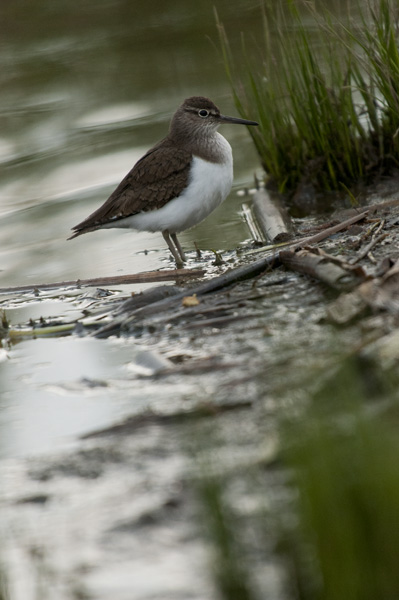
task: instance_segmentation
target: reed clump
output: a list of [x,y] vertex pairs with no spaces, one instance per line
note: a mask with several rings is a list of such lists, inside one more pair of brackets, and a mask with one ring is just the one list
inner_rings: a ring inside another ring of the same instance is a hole
[[370,0],[356,5],[355,13],[336,16],[325,10],[316,10],[314,3],[286,2],[265,2],[263,9],[263,38],[255,50],[243,35],[239,55],[230,48],[228,35],[219,20],[218,27],[225,66],[237,108],[243,117],[258,119],[260,127],[250,132],[268,179],[268,184],[289,195],[310,184],[318,191],[341,190],[363,183],[367,184],[384,175],[393,175],[399,164],[399,99],[398,4],[393,0]]
[[[212,475],[212,468],[204,469],[199,485],[203,522],[207,523],[208,539],[213,550],[212,563],[215,586],[222,600],[256,600],[267,597],[261,575],[266,566],[273,567],[282,584],[280,597],[289,600],[393,600],[399,597],[399,571],[396,564],[399,551],[399,480],[398,476],[399,440],[397,433],[398,407],[398,377],[396,364],[384,370],[376,360],[362,356],[349,356],[338,360],[335,367],[309,398],[302,410],[281,417],[280,441],[279,450],[272,462],[256,470],[255,463],[231,483],[231,475]],[[235,489],[246,490],[245,498],[252,498],[252,511],[240,510],[240,504],[230,491]]]
[[[399,550],[399,530],[396,505],[399,501],[399,481],[397,475],[397,463],[399,455],[399,441],[396,430],[397,406],[397,375],[382,374],[373,364],[352,358],[344,361],[333,377],[328,379],[315,395],[301,423],[293,421],[286,431],[289,441],[286,446],[285,463],[291,469],[292,483],[296,492],[293,504],[296,516],[285,529],[287,535],[281,547],[287,562],[292,597],[308,600],[358,600],[391,599],[399,597],[399,572],[397,568],[397,558]],[[375,404],[385,400],[390,407],[385,415],[381,411],[379,419],[375,414]]]

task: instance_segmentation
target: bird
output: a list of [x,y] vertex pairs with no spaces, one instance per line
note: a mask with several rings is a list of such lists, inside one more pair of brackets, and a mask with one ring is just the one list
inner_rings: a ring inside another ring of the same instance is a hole
[[208,97],[194,96],[184,100],[172,117],[168,135],[144,154],[123,179],[106,201],[83,221],[72,228],[73,234],[69,240],[86,233],[101,229],[116,228],[129,228],[140,231],[161,232],[176,263],[177,268],[181,268],[187,259],[178,239],[177,234],[201,222],[224,201],[230,191],[233,179],[233,162],[231,145],[217,130],[219,126],[226,123],[256,126],[258,122],[224,115]]

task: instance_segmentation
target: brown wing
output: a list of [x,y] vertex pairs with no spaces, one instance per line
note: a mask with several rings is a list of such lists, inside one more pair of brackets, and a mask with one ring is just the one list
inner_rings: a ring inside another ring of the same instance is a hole
[[121,182],[104,204],[83,221],[73,228],[75,232],[69,239],[99,228],[104,224],[131,216],[140,212],[158,209],[165,205],[168,201],[178,196],[187,185],[192,157],[190,153],[169,143],[168,138],[165,139],[145,154],[134,166]]

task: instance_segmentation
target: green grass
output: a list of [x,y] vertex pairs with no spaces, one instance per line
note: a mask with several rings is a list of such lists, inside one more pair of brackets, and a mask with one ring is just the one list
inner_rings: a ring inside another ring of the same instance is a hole
[[[397,432],[398,412],[398,377],[395,366],[391,373],[382,371],[376,362],[359,357],[344,358],[309,400],[305,409],[282,419],[281,434],[281,451],[272,471],[265,477],[265,472],[240,474],[258,498],[262,488],[268,499],[266,510],[251,516],[252,540],[257,532],[256,550],[245,536],[245,518],[230,506],[226,492],[229,488],[226,477],[205,475],[202,482],[201,499],[213,549],[214,580],[222,600],[253,600],[261,597],[255,584],[259,571],[259,554],[270,557],[270,548],[275,546],[275,564],[284,566],[286,585],[285,600],[396,600],[399,596],[399,571],[397,564],[399,553],[399,437]],[[286,493],[277,492],[275,503],[271,502],[276,466],[286,482]],[[256,569],[250,563],[256,559]]]
[[0,600],[9,600],[10,598],[8,590],[7,580],[4,572],[4,568],[2,564],[0,564]]
[[237,526],[237,517],[225,496],[223,488],[223,478],[219,476],[211,476],[208,470],[203,476],[198,486],[199,495],[203,511],[203,518],[206,524],[207,537],[212,547],[212,573],[216,589],[221,600],[257,600],[250,574],[250,569],[245,558]]
[[326,10],[316,11],[312,2],[265,2],[263,9],[263,38],[260,49],[248,44],[244,35],[239,52],[232,52],[224,26],[217,21],[226,72],[231,84],[236,105],[242,116],[258,120],[261,127],[249,129],[268,178],[268,184],[291,195],[307,183],[313,185],[316,190],[339,190],[352,187],[360,182],[367,184],[382,175],[391,175],[399,165],[399,92],[398,5],[395,0],[359,2],[355,16],[334,17]]
[[373,411],[373,403],[389,397],[397,382],[375,375],[371,366],[361,361],[347,360],[316,394],[301,424],[292,423],[286,431],[288,441],[285,461],[292,473],[292,484],[297,493],[293,508],[298,516],[295,526],[288,533],[284,546],[294,597],[306,600],[373,600],[377,598],[384,600],[399,598],[399,571],[396,566],[399,553],[399,477],[398,473],[399,441],[395,425],[384,419],[368,416],[366,410]]

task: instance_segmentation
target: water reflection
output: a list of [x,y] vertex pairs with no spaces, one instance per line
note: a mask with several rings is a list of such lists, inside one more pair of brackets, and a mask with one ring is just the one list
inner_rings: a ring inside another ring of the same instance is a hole
[[102,344],[95,340],[66,339],[40,340],[30,341],[21,343],[13,349],[11,363],[0,362],[0,395],[1,399],[0,420],[0,456],[18,456],[54,450],[59,443],[73,443],[75,436],[96,428],[104,427],[112,420],[117,420],[129,413],[146,409],[149,395],[138,386],[133,386],[132,395],[111,382],[125,375],[124,366],[138,351],[133,344],[128,348],[122,345]]

